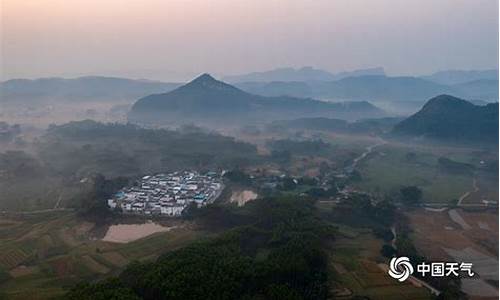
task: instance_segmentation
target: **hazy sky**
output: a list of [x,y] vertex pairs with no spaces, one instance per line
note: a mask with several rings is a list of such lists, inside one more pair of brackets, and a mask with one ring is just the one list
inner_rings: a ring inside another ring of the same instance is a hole
[[195,73],[234,74],[290,66],[294,67],[309,66],[326,69],[334,72],[366,67],[383,66],[389,74],[421,74],[443,69],[477,69],[496,68],[498,64],[498,0],[0,0],[2,28],[1,55],[3,59],[2,78],[56,76],[72,77],[82,75],[97,74],[158,79],[179,79]]

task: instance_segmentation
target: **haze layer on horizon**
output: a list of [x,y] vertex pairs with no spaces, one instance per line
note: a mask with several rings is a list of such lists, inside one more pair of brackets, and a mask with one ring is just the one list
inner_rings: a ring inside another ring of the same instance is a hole
[[427,74],[438,70],[459,69],[481,69],[498,68],[498,0],[334,0],[238,0],[140,0],[2,0],[1,15],[1,54],[2,61],[0,79],[60,76],[102,75],[165,80],[185,80],[197,73],[234,74],[271,69],[286,66],[292,67],[311,66],[335,72],[370,67],[383,66],[389,74]]

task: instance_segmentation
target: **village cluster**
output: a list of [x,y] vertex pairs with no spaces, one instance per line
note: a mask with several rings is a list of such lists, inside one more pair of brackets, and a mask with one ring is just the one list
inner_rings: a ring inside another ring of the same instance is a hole
[[220,194],[223,189],[223,185],[220,175],[214,172],[209,172],[203,175],[197,172],[191,171],[168,173],[141,177],[143,178],[133,186],[125,187],[120,190],[110,199],[108,199],[108,206],[112,209],[121,208],[123,213],[150,215],[179,216],[190,203],[195,203],[200,207],[213,202]]

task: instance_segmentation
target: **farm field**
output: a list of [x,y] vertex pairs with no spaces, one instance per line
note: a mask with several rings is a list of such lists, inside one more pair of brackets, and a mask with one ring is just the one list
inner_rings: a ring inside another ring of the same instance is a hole
[[158,233],[127,243],[120,243],[102,242],[95,233],[106,229],[96,227],[93,223],[80,220],[72,213],[60,212],[24,216],[4,215],[0,216],[0,288],[0,296],[4,295],[9,299],[48,299],[61,294],[69,287],[83,280],[93,280],[105,277],[110,274],[115,274],[131,261],[154,259],[160,254],[187,244],[200,236],[201,232],[190,228],[190,226],[181,226],[171,231]]
[[[437,161],[441,157],[450,157],[461,163],[473,165],[478,171],[482,167],[479,163],[481,155],[485,157],[485,160],[489,159],[489,154],[480,154],[470,150],[451,150],[447,148],[431,147],[414,148],[396,144],[385,144],[374,149],[373,153],[359,163],[358,169],[362,178],[355,184],[356,188],[381,196],[388,195],[398,195],[400,187],[415,185],[422,189],[423,193],[422,202],[429,204],[449,204],[455,202],[463,195],[474,190],[474,179],[477,175],[484,172],[475,171],[474,173],[448,172],[441,169]],[[488,198],[494,197],[494,191],[498,191],[498,183],[481,174],[480,179],[484,191],[491,191]],[[468,199],[469,203],[482,205],[481,197],[472,196]]]
[[485,204],[494,206],[498,205],[499,194],[498,185],[498,177],[490,175],[483,172],[479,172],[475,177],[475,181],[473,183],[473,189],[468,196],[463,199],[462,203],[465,205]]
[[412,236],[418,251],[422,253],[429,261],[464,261],[473,263],[475,272],[479,274],[480,278],[467,279],[462,282],[464,291],[470,295],[472,299],[498,299],[498,289],[489,283],[490,279],[498,284],[498,211],[494,210],[470,211],[459,209],[446,210],[441,212],[434,212],[423,209],[417,209],[407,213],[411,225],[413,229]]
[[354,296],[366,297],[376,300],[394,299],[419,300],[432,299],[429,291],[422,287],[416,287],[409,283],[400,283],[387,275],[378,264],[386,261],[379,253],[383,243],[380,239],[376,239],[372,234],[370,229],[365,229],[351,228],[343,225],[339,229],[339,238],[335,240],[335,244],[331,258],[331,267],[334,274],[335,281],[333,285],[336,295],[335,299],[349,299]]

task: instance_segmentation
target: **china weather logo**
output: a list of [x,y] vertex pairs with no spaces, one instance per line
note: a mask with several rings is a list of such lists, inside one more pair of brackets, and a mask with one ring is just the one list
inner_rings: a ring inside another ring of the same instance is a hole
[[414,269],[408,257],[397,257],[399,258],[393,257],[390,262],[388,274],[393,278],[397,279],[401,282],[405,281],[414,271]]

